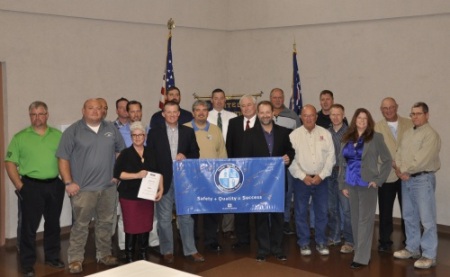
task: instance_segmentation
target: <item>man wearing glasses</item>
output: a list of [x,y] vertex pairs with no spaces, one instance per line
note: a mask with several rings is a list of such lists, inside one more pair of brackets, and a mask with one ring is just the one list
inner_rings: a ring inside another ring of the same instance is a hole
[[58,161],[55,155],[61,136],[60,131],[47,125],[47,121],[49,117],[47,105],[40,101],[35,101],[29,106],[30,126],[15,134],[9,145],[5,162],[6,171],[15,188],[19,199],[22,212],[22,221],[20,233],[20,262],[24,276],[35,276],[33,267],[36,261],[36,233],[43,215],[45,221],[44,230],[44,247],[45,263],[50,266],[63,269],[64,264],[60,259],[60,218],[64,196],[64,184],[58,176]]
[[[414,127],[406,131],[401,141],[395,158],[395,162],[394,166],[398,177],[402,180],[402,190],[403,218],[405,223],[406,239],[406,245],[405,249],[394,252],[394,257],[399,259],[420,258],[414,263],[414,267],[425,269],[436,265],[436,260],[438,241],[437,235],[436,212],[436,200],[435,196],[436,182],[435,172],[440,169],[440,164],[439,153],[441,145],[441,140],[439,134],[432,128],[428,122],[429,116],[429,110],[427,104],[423,102],[418,102],[413,105],[410,114]],[[421,226],[423,226],[423,232],[421,232]]]
[[[399,206],[402,207],[401,180],[395,173],[395,169],[392,169],[386,182],[378,189],[379,219],[379,239],[378,252],[390,252],[392,244],[391,235],[393,231],[393,209],[395,200],[398,195]],[[399,116],[397,112],[398,105],[393,97],[387,97],[382,100],[380,109],[384,119],[376,123],[375,130],[383,135],[386,144],[392,157],[395,157],[399,144],[405,132],[413,127],[412,121],[407,118]],[[402,219],[402,230],[404,237],[404,241],[406,238],[404,224]]]

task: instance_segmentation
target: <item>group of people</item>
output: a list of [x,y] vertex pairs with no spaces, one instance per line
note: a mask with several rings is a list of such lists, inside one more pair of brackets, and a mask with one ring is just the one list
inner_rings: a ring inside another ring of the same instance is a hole
[[[66,267],[60,258],[60,216],[65,192],[70,197],[73,219],[69,242],[68,259],[70,274],[83,272],[84,253],[90,224],[94,218],[96,255],[98,262],[112,267],[120,263],[112,253],[112,240],[117,224],[119,247],[125,254],[125,262],[135,261],[136,244],[138,249],[138,259],[147,259],[146,252],[149,246],[160,253],[164,263],[174,263],[174,227],[179,229],[184,256],[195,262],[206,261],[196,248],[197,215],[178,215],[176,227],[173,223],[174,191],[172,164],[174,160],[205,158],[282,157],[286,168],[285,208],[282,213],[255,213],[256,260],[263,261],[271,254],[281,261],[287,260],[282,244],[283,235],[297,234],[301,255],[311,255],[311,242],[313,235],[316,249],[320,255],[329,255],[329,246],[342,244],[340,253],[355,253],[351,268],[359,268],[369,264],[377,198],[379,206],[379,251],[390,251],[393,243],[390,238],[393,231],[393,207],[397,194],[402,210],[406,248],[393,253],[396,259],[416,258],[415,268],[428,268],[436,264],[437,238],[435,188],[435,173],[439,168],[440,137],[428,123],[429,111],[426,103],[418,102],[411,107],[410,120],[397,115],[398,104],[391,96],[382,100],[380,109],[384,118],[376,124],[367,108],[357,109],[348,125],[343,105],[334,104],[333,92],[326,90],[320,94],[321,109],[318,113],[313,105],[303,105],[300,116],[286,107],[283,89],[275,88],[270,92],[270,101],[257,102],[254,96],[244,94],[239,101],[241,116],[225,110],[226,97],[224,90],[216,89],[211,94],[211,106],[204,100],[195,101],[190,112],[180,108],[181,94],[177,87],[167,89],[163,110],[153,115],[149,126],[142,123],[142,103],[121,98],[116,101],[117,119],[113,122],[105,121],[108,107],[104,98],[87,99],[82,108],[82,118],[62,132],[47,125],[49,111],[45,102],[35,101],[29,106],[30,126],[15,135],[9,145],[5,161],[6,169],[19,197],[18,249],[23,276],[33,276],[36,259],[35,239],[40,220],[44,216],[44,252],[46,265],[59,268]],[[234,249],[250,246],[250,214],[238,213],[233,215],[203,214],[204,249],[221,252],[218,229],[235,237]],[[158,191],[154,201],[137,198],[141,180],[153,172],[161,175]],[[294,213],[295,230],[291,224],[291,209]]]

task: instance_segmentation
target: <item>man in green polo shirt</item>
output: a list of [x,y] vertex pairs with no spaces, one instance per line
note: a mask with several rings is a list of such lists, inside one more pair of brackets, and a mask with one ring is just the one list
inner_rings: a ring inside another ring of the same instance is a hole
[[35,276],[33,267],[36,260],[36,251],[35,246],[36,234],[42,215],[45,221],[44,230],[44,245],[45,263],[50,266],[63,269],[64,264],[60,259],[60,217],[64,198],[65,186],[58,176],[58,161],[55,155],[61,136],[60,131],[47,125],[49,115],[47,105],[40,101],[35,101],[29,106],[30,126],[15,134],[8,147],[5,163],[6,171],[18,194],[22,211],[22,222],[20,234],[20,262],[24,276]]

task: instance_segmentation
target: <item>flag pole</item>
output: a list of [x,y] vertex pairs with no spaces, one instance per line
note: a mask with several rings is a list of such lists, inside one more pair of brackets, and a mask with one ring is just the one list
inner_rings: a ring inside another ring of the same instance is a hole
[[[167,45],[166,62],[166,63],[163,76],[163,83],[161,89],[161,94],[159,104],[159,109],[163,109],[164,105],[168,79],[166,78],[172,77],[172,81],[168,84],[172,86],[174,85],[172,64],[168,64],[171,63],[171,40],[172,34],[171,30],[175,28],[175,24],[174,19],[170,18],[167,23],[167,25],[169,32]],[[171,71],[169,73],[168,69]],[[172,68],[168,68],[169,66]]]

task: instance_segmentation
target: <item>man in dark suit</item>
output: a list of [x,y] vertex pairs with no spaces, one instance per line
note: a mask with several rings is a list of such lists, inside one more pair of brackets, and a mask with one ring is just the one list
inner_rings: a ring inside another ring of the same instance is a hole
[[[250,95],[243,95],[239,102],[242,115],[234,118],[230,119],[228,129],[226,143],[227,154],[229,158],[237,158],[244,157],[242,152],[244,131],[253,127],[258,121],[256,114],[256,99]],[[249,214],[244,213],[235,214],[235,233],[238,241],[231,247],[235,248],[239,248],[243,246],[248,246],[250,243],[250,233]]]
[[[174,199],[174,193],[172,161],[175,160],[179,161],[188,158],[199,158],[199,149],[193,129],[179,124],[178,119],[180,115],[180,108],[177,102],[169,101],[165,103],[162,113],[166,124],[156,126],[149,131],[146,145],[150,149],[157,160],[156,165],[156,170],[163,175],[164,194],[161,200],[156,203],[156,214],[158,221],[158,232],[160,239],[160,250],[165,263],[173,263],[174,259],[172,218]],[[204,258],[196,249],[194,237],[194,223],[191,215],[179,215],[178,220],[184,255],[196,262],[203,262]]]
[[[259,124],[255,124],[254,128],[248,130],[244,132],[243,154],[247,157],[282,157],[285,165],[289,166],[295,154],[290,141],[289,136],[291,130],[273,123],[273,106],[271,102],[267,101],[261,101],[257,107],[257,115],[259,120]],[[256,261],[264,261],[267,255],[272,254],[280,261],[285,261],[287,259],[282,248],[283,230],[283,212],[278,213],[255,213],[256,224],[256,237],[258,244],[258,248]],[[285,186],[288,186],[286,181]]]

